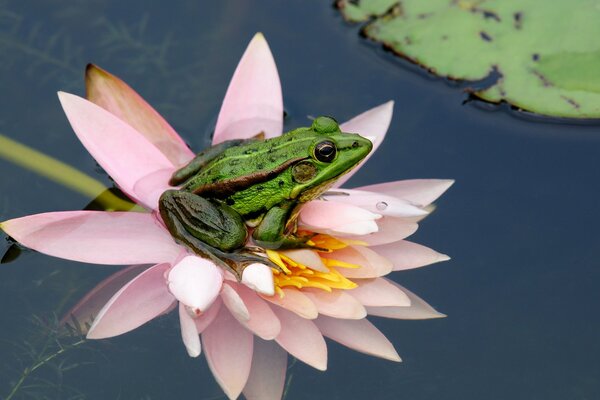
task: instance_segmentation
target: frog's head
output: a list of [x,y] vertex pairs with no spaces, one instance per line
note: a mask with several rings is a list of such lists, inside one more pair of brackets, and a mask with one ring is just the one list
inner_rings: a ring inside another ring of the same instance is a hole
[[373,146],[371,141],[357,134],[341,132],[338,124],[332,117],[318,117],[313,122],[311,128],[302,131],[303,137],[313,136],[309,149],[309,157],[295,164],[292,168],[292,178],[296,184],[292,190],[291,197],[298,198],[303,203],[317,197],[325,191],[340,177],[352,169],[369,154]]

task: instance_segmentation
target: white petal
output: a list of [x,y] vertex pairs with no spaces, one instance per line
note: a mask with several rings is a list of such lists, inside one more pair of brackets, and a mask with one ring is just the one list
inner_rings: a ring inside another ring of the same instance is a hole
[[328,195],[326,192],[324,198],[328,200],[349,204],[363,208],[374,213],[380,214],[384,216],[401,217],[414,217],[428,215],[427,211],[412,204],[404,200],[391,196],[374,192],[360,190],[336,189]]
[[195,256],[187,256],[171,269],[168,275],[168,285],[171,292],[178,300],[193,309],[203,312],[212,304],[218,295],[221,289],[223,276],[220,269],[211,261]]
[[273,274],[270,267],[266,265],[258,263],[254,263],[247,266],[242,273],[242,283],[254,290],[264,295],[271,296],[274,294],[274,287]]

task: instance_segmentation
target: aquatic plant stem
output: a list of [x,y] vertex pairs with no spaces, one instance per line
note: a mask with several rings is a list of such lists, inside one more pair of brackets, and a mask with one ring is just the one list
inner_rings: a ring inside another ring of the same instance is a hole
[[43,153],[29,147],[0,134],[0,156],[8,161],[34,172],[64,186],[85,196],[94,199],[106,209],[114,211],[128,211],[134,208],[135,204],[120,198],[106,189],[108,189],[103,183],[64,163]]
[[25,381],[29,375],[35,371],[39,368],[52,360],[62,354],[68,350],[79,346],[86,342],[86,339],[80,339],[80,340],[66,347],[62,347],[57,351],[55,353],[51,354],[37,362],[35,365],[25,368],[22,373],[19,379],[13,387],[11,391],[4,400],[11,400],[18,391]]

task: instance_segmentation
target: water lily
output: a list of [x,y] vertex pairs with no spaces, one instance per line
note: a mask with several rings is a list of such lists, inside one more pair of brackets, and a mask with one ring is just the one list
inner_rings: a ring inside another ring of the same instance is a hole
[[[158,197],[169,188],[168,181],[173,171],[193,158],[193,153],[168,123],[123,81],[95,66],[87,67],[87,100],[71,94],[59,93],[60,100],[73,129],[85,147],[125,194],[145,209],[141,212],[66,211],[33,215],[2,222],[1,229],[21,243],[40,252],[62,258],[96,264],[148,264],[152,267],[131,266],[106,279],[71,311],[75,317],[95,316],[86,336],[97,340],[122,334],[178,307],[182,338],[189,355],[195,357],[203,352],[217,381],[229,398],[235,399],[243,392],[248,399],[279,399],[283,393],[288,353],[319,370],[327,369],[326,337],[361,352],[395,361],[401,360],[390,341],[365,318],[370,315],[404,319],[436,318],[443,316],[414,294],[383,276],[395,271],[418,267],[449,259],[443,254],[404,239],[417,230],[418,221],[428,214],[428,206],[453,183],[448,180],[412,180],[384,183],[353,189],[339,188],[353,173],[346,174],[328,194],[303,206],[299,219],[301,230],[317,233],[311,241],[328,252],[302,249],[280,251],[264,250],[265,263],[255,262],[244,270],[241,281],[209,260],[195,255],[172,239],[157,213]],[[283,133],[283,103],[277,69],[265,38],[258,33],[248,46],[228,87],[215,129],[213,144],[236,138],[249,138],[262,131],[267,139]],[[392,101],[365,112],[340,125],[343,131],[359,133],[372,139],[375,150],[382,142],[392,117]],[[268,266],[267,259],[281,268],[277,271]]]

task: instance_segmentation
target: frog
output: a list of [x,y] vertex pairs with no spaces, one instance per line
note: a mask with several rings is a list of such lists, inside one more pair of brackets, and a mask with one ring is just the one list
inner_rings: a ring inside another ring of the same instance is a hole
[[266,263],[275,268],[257,249],[277,250],[314,247],[309,236],[298,233],[298,216],[303,204],[318,198],[342,176],[358,165],[373,149],[372,141],[358,134],[342,132],[336,120],[326,115],[314,119],[310,127],[299,127],[274,138],[264,139],[263,133],[249,139],[229,140],[208,148],[172,174],[169,184],[175,188],[163,192],[159,200],[159,214],[173,238],[197,254],[211,259],[225,269],[231,271],[240,281],[244,267],[255,262]]

